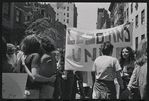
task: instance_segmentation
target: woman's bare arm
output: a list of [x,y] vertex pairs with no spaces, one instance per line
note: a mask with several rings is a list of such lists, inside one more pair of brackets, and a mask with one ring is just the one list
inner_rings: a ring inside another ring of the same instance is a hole
[[[36,66],[40,66],[39,62],[37,65],[33,65],[37,67],[36,68],[34,67],[30,70],[32,71],[29,70],[25,64],[24,59],[25,61],[25,57],[23,60],[22,58],[22,64],[24,67],[29,76],[35,81],[42,82],[54,82],[56,77],[56,75],[54,75],[50,77],[45,77],[41,75],[39,75],[38,70],[39,67]],[[33,62],[34,62],[33,60],[32,63]],[[35,61],[35,62],[36,62],[37,61]],[[33,63],[33,64],[34,64],[35,63]]]
[[122,90],[123,89],[124,89],[123,81],[122,80],[121,76],[120,71],[116,71],[116,74],[117,80]]

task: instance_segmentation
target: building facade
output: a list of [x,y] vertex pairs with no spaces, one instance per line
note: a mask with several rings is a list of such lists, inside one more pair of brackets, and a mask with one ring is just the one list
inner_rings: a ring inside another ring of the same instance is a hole
[[61,22],[61,23],[66,25],[68,27],[77,27],[77,14],[78,16],[77,11],[77,6],[76,8],[75,3],[71,2],[59,2],[57,3],[53,4],[55,3],[50,3],[51,5],[54,9],[56,13],[56,19],[54,20]]
[[110,28],[110,23],[109,25],[110,22],[109,15],[106,9],[102,8],[98,8],[97,13],[97,19],[96,28],[99,29],[103,29]]
[[19,44],[21,40],[25,34],[24,32],[27,27],[24,23],[25,19],[25,12],[26,14],[25,10],[23,10],[24,5],[25,7],[25,3],[21,2],[3,2],[2,7],[3,7],[2,12],[2,34],[5,38],[8,44],[9,43],[13,43],[15,45]]
[[6,40],[8,43],[11,42],[12,31],[13,27],[13,13],[10,12],[14,12],[13,9],[13,5],[12,7],[13,3],[7,2],[3,2],[2,5],[2,35]]
[[[20,43],[22,39],[23,39],[25,35],[25,31],[26,29],[30,24],[38,19],[44,18],[45,17],[49,19],[49,23],[51,27],[54,31],[56,35],[56,38],[60,40],[60,41],[59,43],[58,40],[55,41],[59,46],[64,47],[65,37],[66,34],[65,29],[65,25],[57,21],[55,21],[56,16],[56,12],[54,10],[51,6],[50,4],[42,4],[38,2],[3,2],[2,7],[2,34],[8,43],[12,43],[15,45],[21,44]],[[62,44],[59,45],[59,44],[61,42]],[[64,42],[62,42],[63,39]]]
[[124,4],[122,3],[111,3],[109,7],[110,15],[111,23],[111,27],[119,26],[120,25],[124,23],[124,18],[123,14],[124,8]]
[[57,20],[55,20],[56,18],[56,13],[53,7],[48,3],[43,5],[42,4],[42,9],[45,8],[45,15],[44,13],[45,17],[49,18],[51,25],[52,30],[56,35],[55,34],[56,39],[55,37],[55,43],[57,48],[64,48],[65,44],[66,31],[65,30],[65,24],[64,24]]
[[137,49],[138,47],[138,45],[143,38],[147,37],[147,3],[141,3],[135,2],[135,3],[133,2],[131,3],[127,3],[126,6],[128,10],[129,8],[129,19],[127,20],[132,20],[133,22],[133,36],[132,47],[133,49]]
[[109,7],[111,23],[111,27],[113,27],[129,22],[133,22],[133,26],[132,41],[132,49],[136,50],[138,46],[138,45],[143,38],[147,37],[147,3],[134,2],[130,2],[126,3],[125,2],[121,3],[111,3]]
[[21,41],[25,35],[25,31],[27,27],[27,26],[24,22],[28,20],[27,18],[26,20],[28,13],[29,11],[30,13],[30,9],[23,7],[27,4],[24,2],[13,2],[14,5],[13,6],[14,13],[13,14],[13,29],[12,33],[13,37],[12,38],[12,43],[13,41],[15,45],[17,45],[21,43]]

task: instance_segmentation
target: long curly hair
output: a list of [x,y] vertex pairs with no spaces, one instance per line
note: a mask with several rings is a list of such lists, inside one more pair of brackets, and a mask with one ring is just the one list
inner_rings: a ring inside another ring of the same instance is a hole
[[40,39],[41,46],[44,50],[44,51],[49,53],[55,50],[55,47],[53,41],[50,37],[46,36],[44,36],[40,37]]
[[25,55],[27,55],[33,53],[37,53],[39,51],[40,47],[40,42],[35,34],[31,34],[33,35],[29,35],[24,38],[21,43],[21,48]]
[[131,47],[126,46],[128,47],[123,47],[121,50],[119,61],[122,68],[123,68],[123,66],[126,60],[125,59],[124,57],[123,59],[122,53],[123,49],[127,49],[129,53],[129,55],[128,60],[130,64],[134,62],[135,61],[134,52]]

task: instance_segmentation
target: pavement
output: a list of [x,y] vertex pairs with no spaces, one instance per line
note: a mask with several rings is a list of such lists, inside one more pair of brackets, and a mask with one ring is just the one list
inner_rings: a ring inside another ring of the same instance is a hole
[[[92,89],[88,86],[86,86],[85,88],[84,86],[85,96],[86,94],[85,99],[91,99],[92,91]],[[76,99],[82,99],[79,97],[81,97],[79,93],[76,93]]]

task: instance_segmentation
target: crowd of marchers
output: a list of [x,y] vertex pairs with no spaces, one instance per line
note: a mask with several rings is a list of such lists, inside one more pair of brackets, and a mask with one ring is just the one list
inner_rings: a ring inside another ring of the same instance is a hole
[[[80,96],[80,99],[87,99],[85,98],[94,99],[147,99],[147,38],[143,39],[140,43],[137,50],[133,51],[131,47],[123,47],[120,54],[120,58],[118,59],[112,56],[114,46],[109,42],[104,42],[101,47],[102,55],[97,57],[93,63],[92,72],[92,76],[93,86],[91,89],[90,96],[87,97],[86,91],[83,86],[83,79],[82,72],[80,71],[69,70],[65,70],[64,62],[65,62],[65,49],[56,49],[53,42],[51,38],[44,35],[40,35],[32,34],[33,35],[28,35],[21,41],[20,45],[16,46],[11,43],[7,43],[3,36],[2,39],[2,73],[27,73],[28,75],[24,95],[24,99],[76,99],[77,92]],[[118,84],[120,87],[119,89]]]

